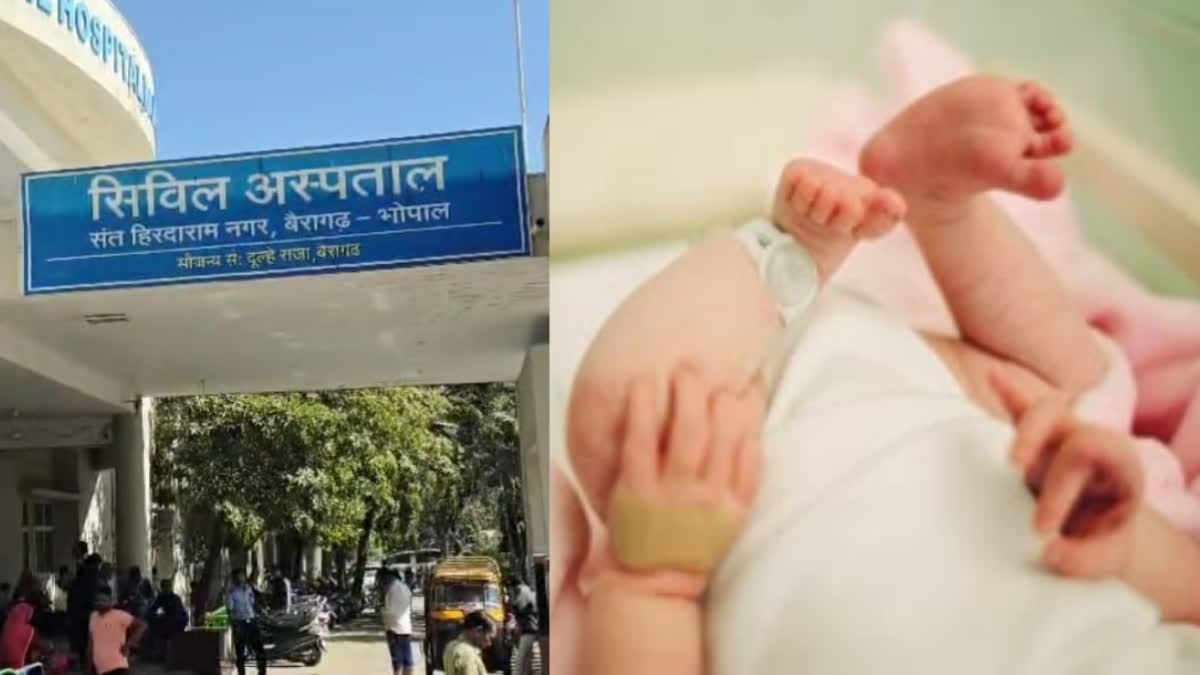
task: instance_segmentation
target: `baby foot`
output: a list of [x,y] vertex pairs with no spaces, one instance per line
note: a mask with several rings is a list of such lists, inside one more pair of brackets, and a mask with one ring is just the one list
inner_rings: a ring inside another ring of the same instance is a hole
[[905,109],[870,140],[860,156],[861,171],[881,184],[895,187],[905,196],[914,212],[964,204],[969,197],[986,190],[1001,189],[1038,199],[1049,200],[1060,194],[1064,184],[1064,175],[1054,159],[1070,150],[1071,138],[1062,110],[1048,91],[1034,82],[1015,83],[1004,78],[981,75],[964,78],[937,89]]
[[828,280],[841,264],[858,240],[876,238],[888,232],[905,214],[905,200],[894,190],[880,187],[870,179],[845,173],[827,164],[813,160],[795,160],[785,168],[777,187],[773,212],[773,218],[776,225],[796,238],[814,259],[823,280]]

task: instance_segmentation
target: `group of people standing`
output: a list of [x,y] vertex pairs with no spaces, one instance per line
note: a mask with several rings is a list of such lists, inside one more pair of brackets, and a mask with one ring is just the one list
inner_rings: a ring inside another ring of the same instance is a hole
[[[138,567],[131,568],[123,580],[118,579],[113,565],[95,553],[90,553],[85,541],[76,546],[76,567],[74,573],[65,565],[43,584],[30,570],[23,574],[5,607],[0,636],[0,668],[20,668],[39,661],[53,675],[64,673],[74,664],[76,671],[88,675],[126,675],[130,673],[129,654],[148,636],[144,649],[151,656],[165,652],[166,643],[174,635],[187,629],[188,617],[182,599],[175,594],[169,579],[162,579],[156,592],[152,579],[145,579]],[[0,584],[0,592],[9,597],[4,584]]]

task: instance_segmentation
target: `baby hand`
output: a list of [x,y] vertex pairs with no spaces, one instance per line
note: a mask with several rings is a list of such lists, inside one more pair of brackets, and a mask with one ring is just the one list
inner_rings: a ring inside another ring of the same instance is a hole
[[1027,485],[1037,498],[1034,526],[1038,533],[1048,537],[1042,557],[1047,566],[1060,574],[1090,578],[1116,576],[1124,570],[1132,555],[1136,515],[1142,506],[1144,483],[1140,464],[1127,435],[1076,421],[1070,414],[1070,399],[1057,393],[1035,399],[1010,379],[998,376],[992,380],[1016,422],[1017,431],[1011,457],[1024,473]]
[[698,372],[685,366],[676,369],[672,376],[668,417],[660,421],[656,395],[658,389],[653,375],[634,381],[628,397],[619,477],[607,520],[611,535],[608,544],[606,572],[632,587],[696,600],[703,594],[711,570],[727,551],[756,494],[760,469],[760,436],[765,404],[762,387],[755,385],[741,395],[707,384]]

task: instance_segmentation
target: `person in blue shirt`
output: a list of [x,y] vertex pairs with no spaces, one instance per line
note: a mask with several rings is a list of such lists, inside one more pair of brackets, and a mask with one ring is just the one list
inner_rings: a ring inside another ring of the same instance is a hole
[[255,592],[253,587],[248,583],[244,569],[239,568],[232,571],[231,583],[226,595],[226,606],[228,610],[233,634],[233,641],[238,675],[245,675],[247,651],[252,650],[256,658],[258,675],[266,675],[266,656],[262,636],[257,621]]

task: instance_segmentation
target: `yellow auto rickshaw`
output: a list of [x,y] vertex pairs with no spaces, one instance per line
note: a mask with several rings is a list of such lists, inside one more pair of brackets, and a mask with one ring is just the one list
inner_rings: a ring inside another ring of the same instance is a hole
[[439,561],[428,575],[425,586],[425,627],[424,650],[427,675],[442,669],[442,656],[446,645],[457,637],[467,614],[480,609],[496,623],[496,635],[491,648],[482,655],[490,672],[501,671],[509,674],[512,643],[507,628],[507,612],[503,594],[502,574],[495,560],[485,557],[457,557]]

